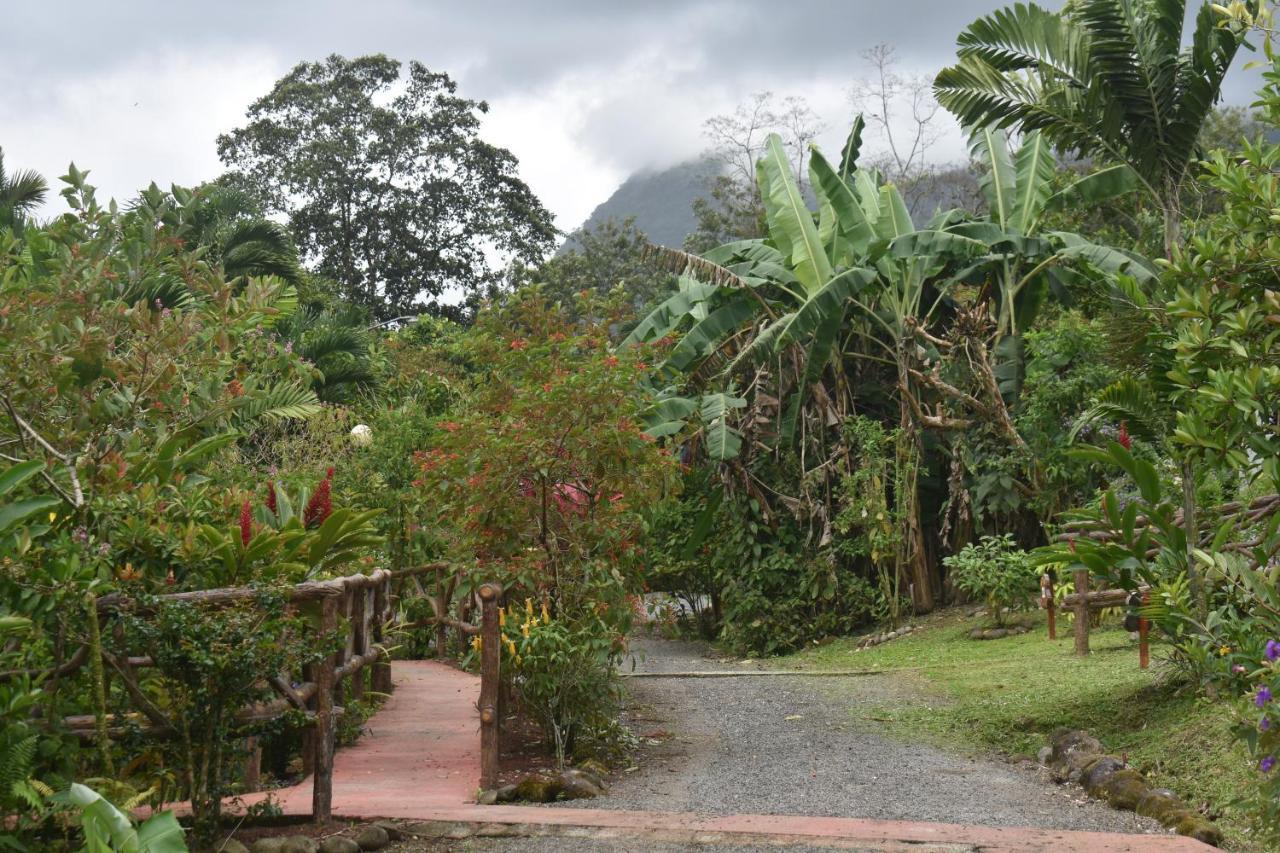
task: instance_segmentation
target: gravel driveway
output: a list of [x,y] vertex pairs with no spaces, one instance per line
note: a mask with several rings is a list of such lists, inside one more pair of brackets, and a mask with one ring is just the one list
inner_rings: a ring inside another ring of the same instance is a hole
[[[645,739],[635,772],[618,774],[607,798],[558,804],[597,808],[669,810],[713,814],[751,813],[816,815],[1119,832],[1159,831],[1157,823],[1083,799],[1082,791],[1044,781],[1035,769],[947,753],[934,747],[901,742],[878,732],[874,723],[855,721],[851,712],[860,701],[880,705],[902,686],[887,675],[835,679],[778,676],[729,678],[639,678],[629,680],[628,725]],[[760,667],[713,659],[703,644],[643,638],[633,642],[636,672],[722,671]]]

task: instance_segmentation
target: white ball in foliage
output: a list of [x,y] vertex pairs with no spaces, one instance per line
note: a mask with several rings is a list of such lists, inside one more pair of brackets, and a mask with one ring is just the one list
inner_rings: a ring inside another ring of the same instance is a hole
[[372,430],[367,424],[358,424],[351,429],[350,434],[352,442],[359,447],[368,446],[372,441]]

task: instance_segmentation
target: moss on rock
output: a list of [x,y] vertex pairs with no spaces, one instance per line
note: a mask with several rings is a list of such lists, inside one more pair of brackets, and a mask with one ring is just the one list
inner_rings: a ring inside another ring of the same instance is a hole
[[1113,808],[1132,811],[1136,809],[1139,802],[1149,792],[1149,787],[1141,773],[1133,769],[1125,768],[1112,773],[1102,785],[1101,790],[1103,797]]

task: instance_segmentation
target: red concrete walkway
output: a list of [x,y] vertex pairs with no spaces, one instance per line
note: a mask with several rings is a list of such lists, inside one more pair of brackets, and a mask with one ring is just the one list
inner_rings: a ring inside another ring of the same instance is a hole
[[[894,851],[983,851],[987,853],[1043,853],[1066,851],[1092,853],[1203,853],[1213,848],[1187,838],[1163,835],[1155,836],[818,817],[763,815],[704,816],[693,814],[568,808],[474,805],[479,769],[478,678],[431,661],[398,661],[393,663],[394,694],[367,725],[368,730],[354,746],[338,750],[334,770],[333,812],[335,818],[399,818],[422,822],[421,830],[441,837],[490,836],[564,836],[700,843],[788,843],[847,849]],[[287,814],[309,814],[312,787],[308,782],[273,793]]]
[[[338,749],[334,760],[332,809],[334,818],[420,816],[430,810],[474,802],[480,766],[477,704],[479,678],[433,661],[394,661],[392,665],[395,690],[381,709],[366,724],[365,731],[353,746]],[[285,814],[310,815],[312,791],[309,779],[297,785],[271,792]],[[267,793],[243,798],[248,804],[267,797]]]

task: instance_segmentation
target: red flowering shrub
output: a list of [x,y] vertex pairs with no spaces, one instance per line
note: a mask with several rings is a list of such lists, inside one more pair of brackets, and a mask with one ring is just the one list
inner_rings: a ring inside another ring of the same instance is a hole
[[644,510],[665,496],[675,485],[676,459],[644,437],[636,419],[644,402],[639,371],[615,369],[621,363],[633,368],[638,351],[609,352],[604,329],[566,330],[561,316],[534,296],[517,296],[512,306],[482,313],[468,342],[472,362],[488,367],[464,408],[454,409],[435,446],[418,455],[423,517],[432,518],[460,562],[479,567],[464,583],[498,580],[514,593],[549,601],[557,618],[595,621],[619,644],[633,611],[626,597],[642,588],[638,542],[644,531]]

